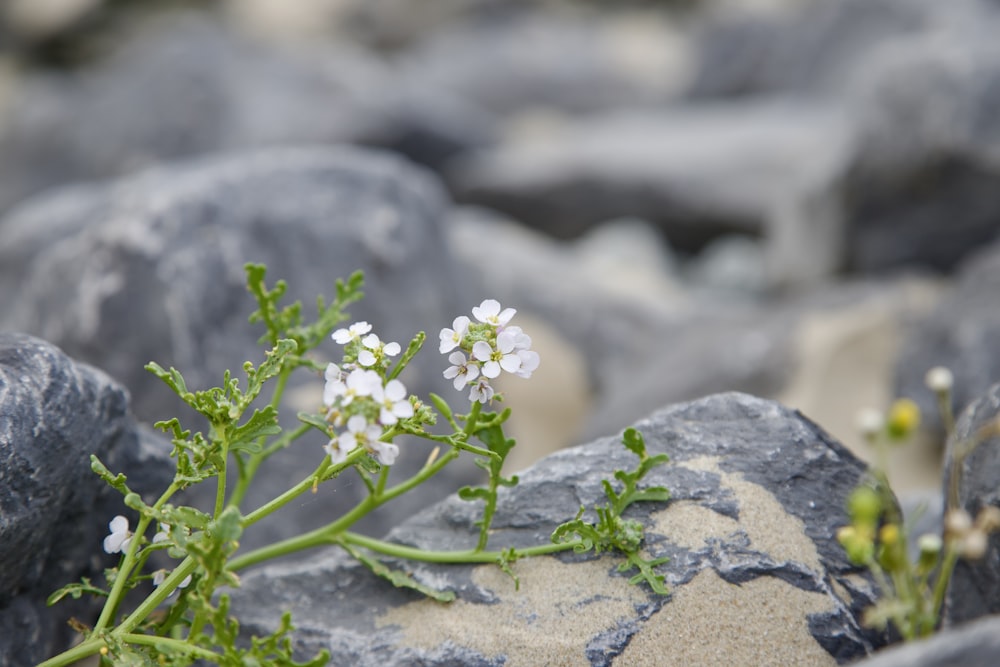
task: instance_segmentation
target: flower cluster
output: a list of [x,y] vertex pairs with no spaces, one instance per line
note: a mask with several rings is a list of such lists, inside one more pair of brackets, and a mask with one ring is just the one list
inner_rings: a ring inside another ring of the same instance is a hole
[[330,364],[326,368],[323,402],[327,409],[327,419],[336,431],[325,447],[333,463],[341,463],[355,448],[362,447],[384,465],[393,465],[398,454],[398,446],[381,440],[383,427],[392,426],[400,420],[414,416],[414,407],[402,382],[395,379],[385,381],[385,375],[392,358],[401,353],[401,346],[395,342],[384,343],[376,334],[370,332],[372,328],[368,322],[359,322],[337,330],[331,335],[334,341],[345,346],[343,365]]
[[499,301],[488,299],[472,309],[475,322],[463,315],[455,319],[451,328],[441,329],[439,351],[443,354],[449,354],[448,359],[452,365],[444,371],[444,377],[452,381],[457,391],[470,386],[469,400],[487,404],[492,399],[495,392],[489,381],[498,377],[504,371],[527,379],[539,365],[539,355],[530,349],[532,340],[520,327],[508,325],[517,310],[510,308],[502,309]]

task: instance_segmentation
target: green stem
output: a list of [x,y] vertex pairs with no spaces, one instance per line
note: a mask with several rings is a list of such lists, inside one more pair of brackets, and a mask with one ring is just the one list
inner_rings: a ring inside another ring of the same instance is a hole
[[[127,584],[136,561],[136,555],[139,549],[146,529],[151,521],[151,517],[141,515],[138,522],[127,552],[120,565],[118,574],[94,628],[94,632],[99,632],[105,629],[112,620],[122,599]],[[159,508],[180,488],[175,479],[151,507],[155,510]]]
[[[280,438],[272,447],[263,448],[267,436],[262,436],[257,440],[262,450],[258,453],[251,455],[245,465],[240,465],[238,481],[228,504],[238,506],[243,500],[248,490],[250,484],[254,478],[260,465],[265,460],[278,449],[277,444],[282,442],[282,446],[304,433],[309,427],[304,425],[293,432],[286,441],[285,437]],[[285,365],[278,375],[270,404],[277,411],[292,369],[289,365]]]
[[324,475],[333,475],[351,466],[366,453],[362,448],[350,454],[342,463],[330,466],[328,457],[324,457],[323,461],[315,471],[291,488],[247,515],[243,519],[243,526],[247,527],[271,514],[312,488],[315,483]]
[[359,546],[390,556],[417,561],[443,563],[494,563],[512,553],[515,558],[530,557],[555,553],[572,549],[583,541],[579,540],[562,543],[552,543],[519,549],[495,551],[486,551],[475,549],[456,551],[430,551],[389,542],[345,531],[333,542],[342,542]]
[[945,554],[939,574],[934,587],[932,602],[932,608],[934,619],[938,618],[943,604],[945,595],[955,566],[959,556],[959,551],[952,540],[949,540],[945,547]]
[[[334,544],[347,529],[374,509],[405,493],[428,480],[439,472],[460,454],[457,450],[451,449],[437,460],[425,466],[412,477],[380,494],[370,494],[349,512],[330,524],[304,534],[263,547],[232,559],[229,564],[229,570],[238,571],[267,560],[326,544]],[[249,520],[256,512],[246,518]],[[352,461],[350,456],[346,462]]]
[[121,635],[121,639],[130,643],[154,647],[165,646],[173,647],[176,652],[188,654],[214,661],[218,661],[221,656],[213,651],[193,645],[184,640],[174,639],[165,637],[140,634],[128,633]]

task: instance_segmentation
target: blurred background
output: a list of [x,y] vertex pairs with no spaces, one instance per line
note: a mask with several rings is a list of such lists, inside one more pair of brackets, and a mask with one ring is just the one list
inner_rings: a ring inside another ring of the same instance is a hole
[[[559,447],[611,434],[667,403],[735,389],[778,399],[801,410],[864,457],[871,455],[856,433],[855,414],[863,407],[885,408],[895,396],[910,396],[924,408],[924,441],[895,456],[892,475],[902,491],[938,488],[941,430],[923,375],[932,365],[945,364],[955,373],[958,408],[1000,378],[1000,99],[1000,2],[988,0],[420,0],[222,0],[215,2],[136,0],[5,0],[0,7],[0,215],[21,222],[0,227],[0,254],[8,252],[0,290],[15,298],[25,289],[9,258],[29,252],[12,240],[32,210],[67,185],[101,183],[203,156],[272,147],[353,145],[395,154],[435,175],[447,197],[440,224],[471,306],[490,296],[516,307],[543,360],[535,381],[503,386],[517,414],[518,468]],[[107,368],[97,348],[54,335],[41,319],[17,319],[8,303],[2,326],[44,332],[73,354]],[[303,406],[315,401],[316,387],[303,389]],[[358,267],[330,267],[339,276]]]

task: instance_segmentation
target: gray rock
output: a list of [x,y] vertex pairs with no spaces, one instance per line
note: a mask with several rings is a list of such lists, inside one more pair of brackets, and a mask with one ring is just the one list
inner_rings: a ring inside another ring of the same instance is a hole
[[867,659],[856,663],[860,667],[951,667],[957,665],[964,667],[993,667],[1000,652],[1000,617],[993,616],[940,632],[929,638],[886,649]]
[[[859,627],[859,612],[872,601],[873,583],[849,565],[832,535],[845,522],[844,501],[866,470],[863,464],[806,418],[775,403],[739,394],[724,394],[669,407],[637,423],[651,453],[668,452],[673,462],[652,472],[647,483],[667,485],[674,497],[669,503],[637,503],[628,514],[646,525],[646,553],[672,559],[660,568],[673,592],[666,598],[627,584],[613,557],[567,556],[524,559],[513,566],[521,581],[520,591],[494,566],[448,566],[408,563],[402,566],[425,584],[457,592],[458,600],[447,607],[394,589],[336,551],[323,552],[304,562],[261,567],[242,576],[242,587],[234,593],[234,607],[247,633],[272,629],[278,610],[290,609],[297,627],[296,644],[304,656],[324,647],[333,652],[332,664],[382,665],[509,664],[684,664],[720,660],[735,664],[832,664],[862,657],[885,643],[885,638]],[[575,514],[580,504],[590,507],[604,499],[600,481],[616,468],[633,468],[636,460],[612,437],[554,454],[524,473],[518,486],[503,491],[490,546],[545,544],[553,527]],[[425,549],[466,549],[475,544],[477,508],[453,497],[419,514],[389,534],[391,540]]]
[[[333,297],[335,280],[361,268],[367,272],[366,299],[350,309],[354,319],[370,321],[382,338],[406,344],[420,329],[429,332],[431,349],[418,356],[403,378],[412,392],[446,391],[442,362],[433,345],[437,331],[473,305],[464,298],[439,225],[446,204],[436,181],[397,158],[356,150],[288,149],[236,154],[144,173],[109,185],[72,188],[35,200],[0,221],[0,235],[6,240],[0,252],[0,326],[33,332],[61,346],[67,353],[107,370],[131,390],[136,415],[150,421],[191,414],[158,379],[142,369],[150,361],[182,370],[191,388],[218,386],[226,369],[238,371],[246,360],[261,362],[264,353],[256,342],[264,329],[246,322],[255,305],[245,289],[244,262],[267,263],[271,285],[280,278],[289,282],[288,300],[302,299],[306,316],[312,315],[317,294]],[[286,489],[317,465],[323,444],[307,440],[274,456],[269,474],[250,493],[252,507]],[[286,405],[291,412],[318,407],[323,382],[318,378],[290,386]],[[248,535],[247,540],[272,539],[293,529],[293,521],[276,517],[260,535]],[[304,522],[320,520],[315,505],[292,510]],[[318,502],[347,503],[363,488],[354,488]],[[316,354],[339,361],[340,348],[331,341]],[[427,491],[440,497],[449,492],[444,484]]]
[[567,123],[550,136],[511,142],[457,161],[450,177],[457,199],[497,209],[522,222],[561,238],[575,237],[597,223],[622,216],[637,216],[661,227],[673,247],[684,252],[697,251],[714,238],[727,233],[761,235],[765,219],[787,188],[839,155],[847,135],[842,116],[833,104],[822,107],[786,100],[755,100],[723,105],[692,105],[661,112],[620,112]]
[[93,603],[66,601],[50,611],[44,601],[55,590],[84,576],[94,576],[113,563],[101,550],[101,542],[113,515],[126,512],[121,496],[90,470],[90,454],[96,454],[112,471],[125,473],[131,486],[150,502],[156,498],[147,494],[163,489],[173,478],[168,443],[139,429],[128,411],[128,396],[124,388],[96,369],[74,362],[53,345],[25,334],[0,333],[0,557],[0,665],[31,665],[66,647],[72,633],[65,622],[73,615],[83,622],[95,611]]
[[960,1],[945,3],[910,0],[847,0],[834,3],[799,3],[794,10],[767,13],[747,11],[716,12],[707,16],[695,41],[695,68],[687,94],[695,98],[714,98],[794,91],[807,94],[819,94],[843,91],[861,68],[869,64],[873,54],[890,42],[941,29],[943,25],[960,20],[973,9],[986,3]]
[[569,11],[521,10],[493,19],[472,19],[436,32],[398,58],[404,79],[415,80],[431,91],[448,91],[502,118],[539,109],[576,114],[593,113],[607,109],[660,106],[674,95],[680,84],[682,43],[665,17],[651,12],[633,15],[626,10],[596,14]]
[[942,430],[940,413],[935,396],[924,384],[925,372],[936,366],[944,366],[950,369],[955,379],[953,390],[953,409],[957,412],[988,391],[992,384],[1000,380],[1000,312],[997,307],[1000,302],[1000,244],[993,244],[965,262],[959,270],[954,287],[933,310],[913,322],[902,341],[896,366],[895,377],[898,394],[917,401],[928,427],[940,434]]
[[491,130],[482,113],[443,90],[433,94],[408,85],[370,55],[348,46],[300,48],[266,46],[238,36],[215,22],[194,14],[180,14],[132,31],[132,36],[105,59],[71,73],[31,76],[15,88],[0,134],[0,213],[27,196],[56,185],[121,175],[149,165],[223,150],[289,144],[328,144],[355,142],[397,149],[422,162],[437,163],[466,148],[485,143]]
[[[996,481],[1000,473],[1000,438],[997,434],[996,425],[1000,409],[1000,384],[995,384],[983,395],[968,406],[957,422],[954,436],[949,439],[947,465],[945,471],[945,493],[948,493],[948,483],[953,470],[955,452],[965,444],[975,442],[979,443],[965,459],[961,468],[958,504],[974,517],[985,507],[989,505],[1000,508],[1000,491]],[[948,626],[957,625],[979,617],[1000,613],[1000,536],[995,532],[990,535],[987,552],[981,560],[960,560],[957,564],[946,596],[943,623]],[[991,429],[984,438],[979,436],[979,432],[989,425]]]

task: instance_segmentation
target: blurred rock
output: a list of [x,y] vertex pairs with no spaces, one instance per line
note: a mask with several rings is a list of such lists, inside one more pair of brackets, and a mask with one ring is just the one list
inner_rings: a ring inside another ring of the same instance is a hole
[[99,608],[92,600],[65,601],[53,609],[46,607],[46,598],[63,585],[78,582],[81,576],[95,577],[113,563],[100,549],[113,515],[126,512],[122,497],[91,471],[90,455],[95,453],[110,470],[126,474],[130,487],[150,502],[173,478],[167,442],[139,429],[129,413],[127,391],[99,370],[74,362],[53,345],[24,334],[0,332],[0,591],[0,665],[32,665],[67,647],[73,634],[66,622],[73,616],[86,623]]
[[371,56],[345,47],[276,48],[263,46],[237,36],[216,23],[192,14],[179,14],[139,30],[105,61],[75,73],[40,75],[25,79],[11,101],[4,128],[0,126],[0,212],[27,196],[54,185],[115,176],[159,162],[226,149],[291,144],[324,144],[355,142],[393,148],[427,164],[444,161],[454,153],[486,141],[490,128],[471,107],[442,92],[430,94],[399,82]]
[[495,20],[480,20],[440,30],[398,58],[404,80],[418,80],[426,89],[454,94],[501,118],[540,108],[572,114],[591,113],[609,109],[659,106],[674,97],[685,72],[685,45],[678,32],[661,13],[619,11],[602,13],[523,11]]
[[[264,262],[271,285],[280,278],[289,284],[287,300],[302,299],[305,317],[311,316],[317,294],[333,298],[335,280],[361,268],[366,271],[365,300],[349,309],[355,320],[369,320],[383,339],[406,343],[422,329],[434,340],[441,326],[469,308],[439,225],[446,203],[436,181],[395,157],[356,150],[286,149],[236,154],[150,171],[104,186],[75,187],[41,197],[0,220],[0,327],[29,331],[60,345],[67,353],[104,368],[131,389],[135,414],[150,421],[193,415],[157,378],[142,369],[150,361],[181,370],[191,388],[218,386],[227,368],[238,372],[245,361],[261,362],[264,351],[256,344],[263,327],[246,323],[255,306],[245,287],[244,262]],[[312,470],[322,456],[321,444],[307,440],[276,455],[247,499],[251,506],[273,497]],[[417,394],[447,389],[438,354],[420,354],[401,379]],[[290,385],[290,413],[319,406],[323,380]],[[270,539],[296,529],[294,520],[276,518],[248,541]],[[361,485],[313,500],[342,507],[365,491]],[[309,504],[290,510],[304,523],[323,521],[325,514]],[[331,341],[317,350],[317,356],[339,361],[340,348]],[[427,451],[412,451],[401,467],[423,464]],[[380,520],[394,525],[407,508],[390,508]],[[451,491],[444,482],[428,488],[429,502]]]
[[[836,664],[861,657],[883,644],[886,638],[859,627],[859,613],[872,599],[873,583],[850,565],[832,535],[846,520],[843,503],[866,467],[810,421],[774,403],[739,394],[724,394],[666,408],[637,424],[651,453],[668,452],[673,462],[650,473],[647,483],[667,485],[674,498],[668,503],[637,503],[628,514],[646,525],[646,555],[672,559],[659,567],[673,593],[665,598],[626,583],[613,556],[545,556],[520,560],[512,567],[521,580],[520,590],[493,565],[453,566],[398,562],[424,584],[457,592],[458,600],[446,606],[400,591],[332,549],[298,564],[267,566],[245,574],[233,600],[244,632],[268,632],[275,626],[277,609],[290,609],[297,629],[296,642],[303,656],[327,647],[335,664],[379,665],[426,664],[608,664],[614,660],[636,665],[691,664],[721,659],[733,664]],[[635,460],[614,437],[554,454],[523,474],[519,486],[504,490],[491,537],[491,548],[544,544],[555,525],[573,516],[581,503],[590,507],[605,500],[599,481],[614,470],[634,467]],[[421,513],[391,533],[390,540],[434,550],[466,549],[475,544],[478,507],[453,497]]]
[[838,155],[848,131],[837,108],[781,100],[758,100],[727,104],[679,107],[659,113],[622,112],[569,122],[546,138],[535,136],[472,154],[456,164],[449,176],[458,199],[497,209],[528,225],[561,238],[574,238],[601,221],[622,216],[638,216],[660,227],[673,247],[686,253],[699,250],[716,237],[731,233],[762,235],[765,218],[785,190]]
[[945,4],[925,0],[845,0],[838,2],[801,2],[799,6],[766,13],[733,7],[706,15],[694,43],[694,69],[687,95],[696,99],[794,92],[812,95],[842,91],[863,67],[867,67],[874,53],[890,42],[941,28],[941,23],[956,15],[955,8],[984,3],[959,1]]
[[[974,444],[974,448],[966,455],[959,471],[958,505],[975,518],[983,508],[990,506],[1000,509],[1000,491],[997,482],[1000,473],[1000,384],[994,384],[988,391],[969,405],[957,421],[954,436],[949,439],[947,464],[944,479],[947,500],[951,475],[955,473],[955,457]],[[956,566],[945,599],[943,614],[943,625],[954,626],[984,616],[1000,613],[1000,534],[992,532],[985,556],[977,560],[960,559]]]
[[996,663],[996,657],[1000,649],[1000,617],[992,616],[952,629],[942,631],[927,639],[912,642],[882,650],[872,657],[856,663],[858,667],[951,667],[957,665],[964,667],[993,667]]

